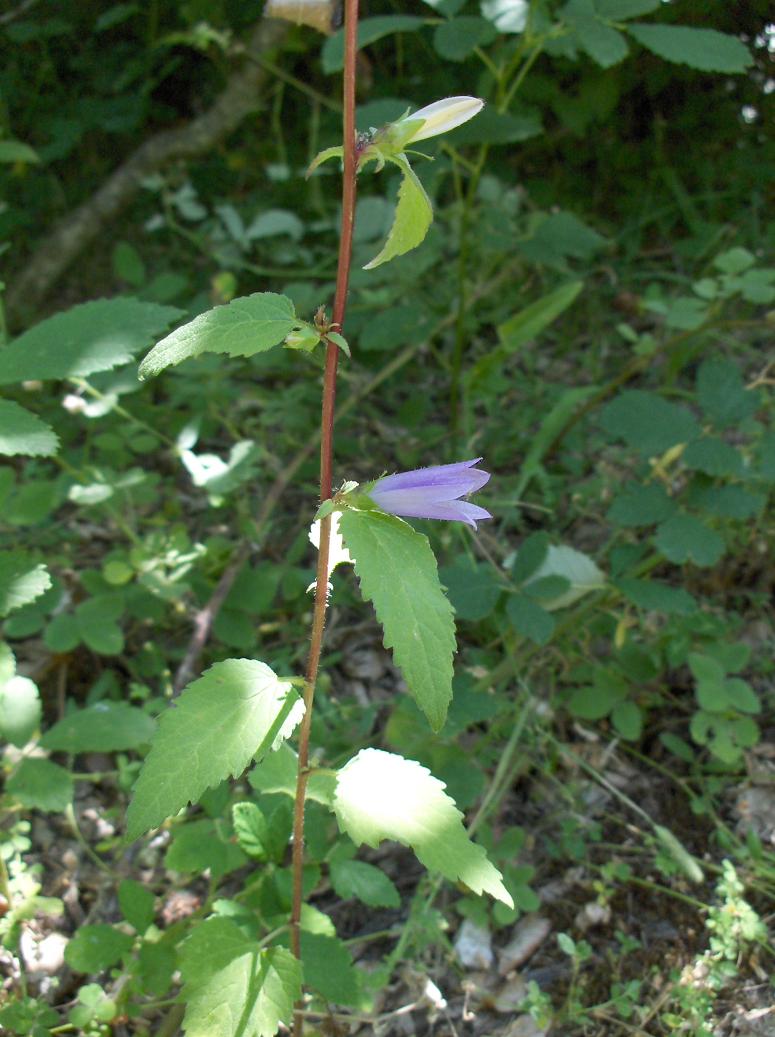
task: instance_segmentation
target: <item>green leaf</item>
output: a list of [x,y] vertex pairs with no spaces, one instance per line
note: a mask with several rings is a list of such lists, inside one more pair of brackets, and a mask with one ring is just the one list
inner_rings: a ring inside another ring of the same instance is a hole
[[112,752],[134,749],[151,741],[157,724],[147,713],[124,702],[105,701],[97,702],[83,709],[70,713],[46,732],[40,743],[43,747],[53,751],[62,751],[70,753],[95,752]]
[[[297,753],[288,745],[283,743],[276,751],[268,753],[249,774],[249,784],[257,791],[265,793],[281,793],[295,799],[298,764]],[[335,779],[328,773],[317,772],[313,770],[310,775],[307,787],[306,798],[330,807],[333,798]]]
[[599,17],[617,21],[624,20],[650,13],[658,9],[661,5],[662,0],[595,0],[595,8]]
[[445,786],[419,763],[377,749],[364,749],[352,758],[338,773],[334,808],[340,827],[357,844],[365,843],[376,848],[383,839],[392,839],[411,847],[423,865],[430,870],[439,872],[451,881],[462,881],[476,893],[486,893],[511,907],[513,902],[503,883],[500,873],[487,859],[484,849],[470,840],[463,825],[463,817],[451,798],[444,793]]
[[605,69],[612,67],[625,59],[630,52],[625,37],[615,29],[596,19],[582,22],[576,25],[576,32],[583,49],[598,65]]
[[736,37],[710,29],[656,24],[637,23],[628,25],[629,33],[646,48],[661,58],[702,71],[733,74],[741,74],[754,63],[747,47]]
[[61,812],[71,804],[73,796],[73,780],[68,771],[46,759],[35,757],[30,757],[22,760],[18,768],[7,782],[6,790],[24,806],[46,812]]
[[164,859],[166,869],[184,873],[200,874],[209,869],[214,882],[218,881],[221,877],[244,866],[247,862],[247,858],[241,849],[211,819],[199,819],[175,826],[173,838]]
[[50,575],[43,564],[37,562],[29,555],[20,551],[1,551],[0,556],[0,617],[5,615],[34,601],[53,585]]
[[757,406],[756,393],[746,390],[742,375],[737,365],[723,358],[707,358],[700,366],[697,377],[697,393],[699,403],[708,419],[719,428],[724,428],[737,425],[753,414]]
[[444,567],[440,571],[440,577],[458,619],[473,621],[480,620],[491,614],[503,589],[492,566],[484,563],[473,563],[467,560],[461,560],[453,565]]
[[542,531],[530,535],[521,543],[511,569],[513,579],[516,584],[520,584],[534,574],[547,557],[550,541],[548,533]]
[[234,804],[232,808],[232,818],[236,837],[242,850],[250,856],[259,859],[265,859],[268,855],[269,839],[267,821],[262,812],[256,804],[251,802],[240,802]]
[[368,863],[355,860],[344,860],[331,864],[331,879],[334,890],[340,899],[356,898],[370,907],[398,908],[400,904],[400,896],[393,882],[378,868]]
[[440,56],[452,61],[462,61],[478,47],[492,42],[497,37],[497,32],[492,23],[483,18],[475,16],[462,16],[442,22],[435,30],[433,40],[434,48]]
[[761,712],[762,706],[759,697],[750,684],[741,678],[725,678],[724,684],[727,694],[729,703],[741,712],[746,713],[757,714]]
[[522,585],[526,589],[535,582],[550,576],[559,576],[568,581],[569,587],[547,602],[542,600],[542,606],[550,612],[569,606],[588,593],[603,588],[606,582],[604,575],[592,559],[583,553],[567,546],[558,546],[550,545],[543,562]]
[[262,662],[244,659],[232,659],[214,664],[202,677],[186,687],[175,704],[162,714],[152,748],[143,765],[127,815],[127,839],[131,841],[176,813],[190,802],[196,802],[204,791],[231,776],[239,776],[254,756],[264,754],[276,740],[288,737],[300,719],[299,697],[291,685],[282,681]]
[[383,513],[348,510],[341,514],[339,528],[354,563],[364,597],[373,602],[377,616],[383,627],[385,646],[393,649],[394,658],[405,678],[410,692],[436,732],[443,726],[452,693],[453,656],[455,649],[455,635],[452,608],[441,588],[435,559],[427,538],[397,517]]
[[690,561],[701,567],[711,567],[724,555],[725,545],[720,535],[693,516],[680,512],[658,527],[655,539],[656,546],[669,561],[679,564]]
[[525,110],[519,113],[500,112],[493,106],[487,106],[475,118],[457,127],[444,136],[455,148],[482,144],[499,145],[522,142],[540,135],[543,131],[540,113],[537,109]]
[[689,444],[683,454],[683,460],[687,467],[711,476],[741,476],[744,472],[743,459],[737,450],[720,438],[712,436],[706,436]]
[[30,740],[39,726],[41,715],[40,695],[37,686],[27,677],[16,675],[7,680],[0,687],[0,738],[19,748],[23,748]]
[[0,163],[6,164],[25,163],[30,164],[35,163],[39,163],[40,159],[36,152],[28,145],[18,140],[5,139],[0,141]]
[[542,420],[539,429],[531,438],[531,442],[521,466],[517,484],[513,492],[515,498],[520,499],[530,483],[542,470],[542,461],[548,451],[582,402],[588,399],[597,392],[598,387],[594,385],[573,388],[565,390],[546,416]]
[[405,156],[399,155],[389,160],[402,170],[403,176],[400,187],[394,221],[385,244],[380,252],[362,269],[372,269],[417,247],[424,240],[433,218],[432,205],[421,183],[410,166]]
[[53,429],[34,414],[12,401],[0,400],[0,453],[9,456],[49,456],[57,452],[59,440]]
[[761,513],[767,502],[766,494],[752,493],[739,486],[725,485],[723,486],[699,486],[691,488],[688,502],[694,508],[722,518],[748,519]]
[[643,713],[636,703],[630,700],[626,700],[617,704],[611,712],[611,722],[614,728],[621,737],[629,741],[637,741],[642,733],[643,723]]
[[641,484],[629,481],[614,499],[607,515],[608,520],[617,525],[628,528],[636,528],[657,523],[666,519],[674,512],[676,506],[674,501],[669,497],[661,484],[656,483]]
[[509,597],[506,606],[506,613],[510,621],[519,634],[540,645],[546,644],[550,640],[555,628],[555,621],[552,615],[525,594],[518,593]]
[[119,278],[136,288],[142,287],[147,279],[145,266],[141,257],[133,245],[126,241],[120,241],[115,244],[112,254],[112,263],[114,271]]
[[704,875],[701,866],[697,861],[670,830],[660,825],[654,824],[653,829],[656,836],[687,877],[694,882],[702,882]]
[[483,356],[471,367],[467,379],[470,387],[475,390],[493,371],[497,369],[523,346],[535,339],[569,307],[577,297],[583,287],[583,281],[574,281],[566,284],[535,301],[497,327],[500,345]]
[[169,366],[177,365],[185,359],[209,352],[238,357],[248,357],[279,344],[297,323],[293,303],[288,297],[266,292],[261,292],[235,299],[226,305],[215,307],[174,331],[157,343],[140,364],[139,374],[142,379],[155,375]]
[[149,346],[160,333],[182,314],[176,308],[119,296],[85,303],[46,319],[18,337],[0,352],[0,385],[35,379],[59,379],[80,376],[84,377],[128,363],[141,351]]
[[577,298],[583,287],[583,281],[577,280],[566,283],[523,309],[498,327],[497,332],[505,354],[511,354],[522,346],[536,338],[541,332],[558,318]]
[[199,924],[183,945],[181,955],[183,986],[182,999],[187,1006],[182,1029],[188,1037],[273,1037],[280,1024],[291,1024],[294,1002],[301,997],[301,965],[287,949],[277,947],[260,951],[254,938],[246,936],[234,922],[225,918],[211,918]]
[[86,645],[98,654],[110,656],[120,654],[124,647],[123,633],[115,618],[120,615],[123,608],[119,595],[100,594],[81,603],[75,608],[75,620],[80,637]]
[[355,1005],[359,998],[358,972],[354,967],[351,954],[346,945],[338,938],[302,930],[301,937],[301,954],[305,984],[318,992],[328,1001],[349,1006]]
[[517,242],[520,252],[533,262],[541,263],[561,269],[565,268],[567,259],[588,260],[606,244],[607,239],[570,212],[561,211],[549,214],[542,214],[534,221],[532,235]]
[[155,895],[141,883],[135,880],[126,878],[121,881],[118,888],[118,900],[121,913],[138,934],[143,935],[153,921],[155,912]]
[[[426,22],[426,18],[410,15],[387,15],[361,19],[358,25],[358,49],[362,49],[372,43],[390,34],[408,31],[418,31]],[[344,59],[344,30],[339,30],[326,40],[322,48],[321,57],[322,68],[325,73],[330,74],[340,71],[343,67]]]
[[134,941],[132,936],[126,934],[107,924],[82,925],[67,945],[64,953],[65,961],[75,972],[90,973],[98,973],[118,963],[131,949]]
[[686,408],[666,401],[653,393],[640,390],[624,391],[601,411],[601,424],[609,434],[621,438],[631,447],[647,457],[660,455],[676,444],[691,441],[699,435],[700,429],[695,418]]
[[638,607],[650,611],[663,612],[667,614],[687,615],[697,611],[697,604],[694,598],[682,588],[674,588],[654,580],[636,579],[621,579],[615,582],[615,585],[625,597]]

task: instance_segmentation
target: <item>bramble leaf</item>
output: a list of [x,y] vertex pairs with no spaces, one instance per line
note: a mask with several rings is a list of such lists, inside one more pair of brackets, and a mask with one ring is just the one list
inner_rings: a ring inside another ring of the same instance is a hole
[[470,840],[463,825],[463,816],[453,801],[444,791],[446,786],[419,763],[381,750],[365,749],[352,758],[338,773],[334,808],[340,827],[357,844],[365,843],[376,848],[383,839],[392,839],[411,847],[425,868],[440,873],[453,882],[462,881],[476,893],[486,893],[513,908],[513,902],[498,871],[489,861],[483,848]]
[[131,841],[176,813],[190,802],[196,802],[204,791],[229,777],[239,775],[255,755],[263,755],[277,739],[288,737],[300,719],[299,697],[290,683],[281,681],[265,663],[247,659],[230,659],[213,665],[203,676],[188,686],[177,701],[161,717],[151,750],[142,767],[127,814],[127,839]]
[[379,512],[346,510],[340,515],[339,528],[347,548],[353,559],[363,595],[373,602],[377,616],[383,627],[385,646],[393,649],[394,657],[406,680],[410,692],[436,732],[442,727],[452,695],[453,656],[455,649],[453,610],[441,588],[436,561],[426,537],[397,517]]
[[627,26],[629,34],[654,54],[668,61],[684,64],[701,71],[734,74],[742,74],[753,62],[749,49],[736,37],[710,29],[660,24],[634,23]]

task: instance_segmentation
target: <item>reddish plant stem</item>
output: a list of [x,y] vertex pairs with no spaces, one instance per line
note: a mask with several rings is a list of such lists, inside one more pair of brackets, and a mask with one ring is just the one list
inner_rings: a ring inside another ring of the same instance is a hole
[[[300,921],[303,898],[304,828],[305,798],[309,772],[309,746],[313,701],[324,632],[328,590],[328,569],[331,517],[327,516],[321,522],[313,618],[304,690],[305,713],[300,728],[298,752],[298,767],[294,814],[292,857],[293,896],[290,928],[291,950],[300,959]],[[340,331],[344,322],[350,271],[356,192],[355,69],[357,46],[358,0],[345,0],[345,34],[343,90],[343,165],[342,216],[335,295],[332,322]],[[339,348],[328,340],[326,352],[321,419],[320,502],[330,499],[332,492],[333,443],[336,382]],[[303,1017],[298,1004],[293,1027],[294,1037],[302,1037]]]

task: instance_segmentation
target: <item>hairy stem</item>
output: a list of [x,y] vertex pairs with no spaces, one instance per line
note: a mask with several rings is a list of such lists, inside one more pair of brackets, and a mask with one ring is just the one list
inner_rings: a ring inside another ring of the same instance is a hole
[[[300,922],[303,894],[304,834],[304,811],[308,772],[309,746],[313,701],[322,645],[328,593],[328,569],[331,517],[327,516],[321,523],[313,619],[304,692],[305,712],[299,734],[298,767],[294,814],[292,858],[293,888],[291,923],[291,950],[300,959]],[[358,0],[345,0],[345,56],[343,86],[343,135],[344,149],[343,164],[342,215],[336,285],[332,321],[339,331],[342,327],[345,315],[350,269],[356,193],[355,110],[355,63],[357,44]],[[336,380],[339,348],[331,341],[327,343],[321,416],[320,501],[331,499],[332,491],[333,442]],[[297,1004],[294,1018],[293,1037],[301,1037],[303,1026],[301,1006]]]

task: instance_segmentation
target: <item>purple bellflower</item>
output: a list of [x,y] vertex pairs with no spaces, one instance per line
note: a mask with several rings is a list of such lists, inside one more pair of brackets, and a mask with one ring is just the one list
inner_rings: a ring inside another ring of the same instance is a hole
[[490,474],[474,467],[482,458],[467,461],[419,469],[387,476],[378,480],[365,490],[370,499],[386,512],[399,516],[464,522],[476,530],[476,521],[491,518],[491,514],[483,508],[458,498],[478,490],[488,482]]

